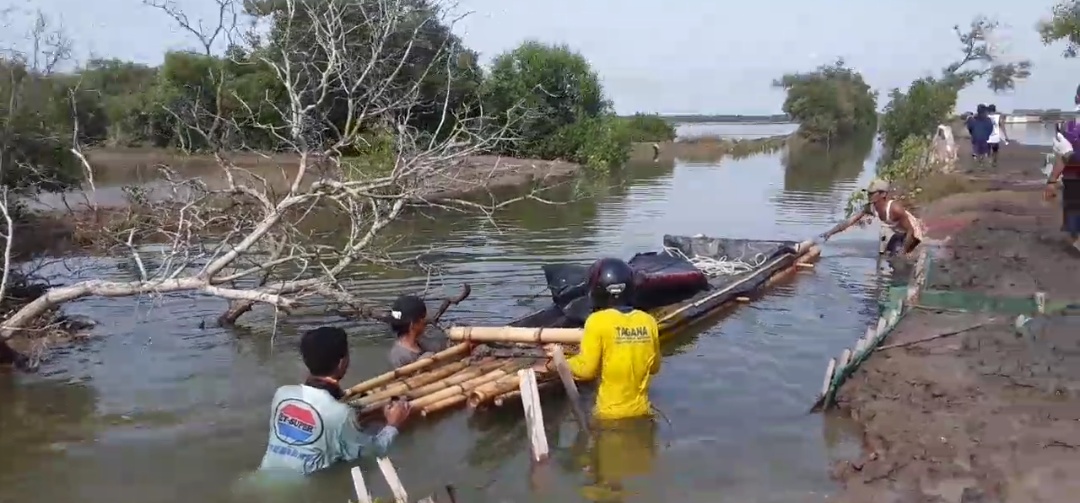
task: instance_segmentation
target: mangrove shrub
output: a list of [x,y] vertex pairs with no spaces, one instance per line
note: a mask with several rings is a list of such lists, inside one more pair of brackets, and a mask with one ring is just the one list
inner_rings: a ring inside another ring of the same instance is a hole
[[783,104],[783,111],[799,124],[798,135],[804,139],[814,142],[829,142],[854,136],[861,131],[874,130],[877,123],[876,94],[865,82],[860,73],[846,66],[842,59],[830,65],[823,65],[811,72],[786,74],[774,82],[774,86],[784,89],[787,95]]
[[621,126],[626,129],[630,141],[635,142],[661,142],[674,140],[676,137],[676,132],[674,126],[668,121],[656,114],[637,113],[631,116],[620,118]]
[[605,98],[599,78],[584,56],[564,45],[551,45],[529,40],[516,48],[496,57],[482,89],[486,111],[492,114],[498,126],[507,128],[514,134],[515,140],[500,146],[507,154],[548,159],[564,159],[582,163],[592,168],[609,169],[624,162],[629,150],[629,130],[620,126],[619,119],[613,114],[611,102]]

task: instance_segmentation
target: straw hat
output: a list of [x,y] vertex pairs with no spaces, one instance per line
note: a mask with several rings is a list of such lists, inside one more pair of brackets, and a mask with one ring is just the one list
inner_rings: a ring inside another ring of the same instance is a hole
[[869,185],[867,189],[867,193],[882,192],[886,192],[890,190],[890,186],[888,182],[882,179],[874,179]]

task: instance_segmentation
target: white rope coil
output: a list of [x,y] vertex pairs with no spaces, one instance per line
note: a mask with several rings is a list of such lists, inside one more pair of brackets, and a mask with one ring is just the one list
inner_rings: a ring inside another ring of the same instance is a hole
[[755,254],[749,261],[741,259],[730,259],[726,256],[718,258],[697,255],[690,257],[677,248],[665,247],[664,251],[669,255],[685,259],[709,278],[739,274],[756,270],[767,262],[768,256],[762,253]]

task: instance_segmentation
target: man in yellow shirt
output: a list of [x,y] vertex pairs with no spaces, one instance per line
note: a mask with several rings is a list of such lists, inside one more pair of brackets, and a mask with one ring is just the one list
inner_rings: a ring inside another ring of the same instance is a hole
[[[596,419],[609,420],[650,417],[652,413],[648,393],[651,378],[661,369],[657,320],[651,314],[632,308],[634,272],[626,262],[618,259],[607,258],[597,261],[590,270],[589,283],[590,298],[593,304],[593,312],[586,320],[579,353],[567,361],[575,380],[590,381],[599,377],[600,382],[593,414]],[[549,360],[540,370],[551,371],[551,365]]]
[[[593,410],[595,439],[585,464],[593,479],[581,490],[588,499],[597,501],[615,499],[623,493],[623,479],[650,473],[656,452],[656,430],[648,394],[651,377],[659,372],[661,364],[657,320],[649,314],[633,308],[634,270],[622,260],[608,258],[596,262],[590,270],[589,290],[594,312],[586,320],[579,353],[566,361],[575,379],[585,381],[600,379],[595,406]],[[536,370],[550,372],[552,368],[549,360]]]

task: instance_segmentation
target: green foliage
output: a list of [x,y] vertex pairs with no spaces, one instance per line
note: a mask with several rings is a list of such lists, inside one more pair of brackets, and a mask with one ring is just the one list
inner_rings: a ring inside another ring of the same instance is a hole
[[22,194],[61,190],[76,184],[81,174],[80,165],[71,151],[76,118],[71,115],[73,97],[66,86],[16,60],[0,59],[0,77],[5,83],[0,89],[0,185]]
[[[919,193],[922,189],[919,185],[920,180],[928,173],[934,170],[931,160],[932,144],[930,138],[919,136],[910,136],[903,140],[898,150],[897,155],[887,162],[879,164],[876,173],[876,177],[890,182],[894,193],[902,197]],[[846,206],[846,212],[849,216],[860,210],[866,203],[866,191],[858,190],[849,199]]]
[[495,126],[507,128],[517,139],[513,144],[500,145],[507,153],[550,159],[557,158],[576,159],[581,151],[580,132],[595,127],[605,131],[607,125],[580,126],[567,131],[563,129],[589,119],[611,114],[611,103],[604,97],[599,78],[582,55],[563,45],[549,45],[534,41],[527,41],[515,49],[497,56],[483,87],[483,97],[486,109],[495,117]]
[[927,138],[940,124],[947,123],[956,105],[958,92],[982,78],[986,78],[988,87],[997,92],[1015,88],[1015,83],[1030,76],[1030,65],[1028,61],[1002,62],[999,55],[993,51],[991,43],[997,23],[979,15],[974,19],[965,32],[958,26],[954,27],[962,53],[961,58],[945,67],[939,77],[926,77],[913,81],[906,92],[893,88],[881,122],[881,137],[885,150],[881,161],[888,164],[899,155],[906,140],[911,137]]
[[885,112],[880,121],[880,134],[884,150],[883,157],[888,160],[898,156],[902,146],[907,139],[914,137],[924,138],[940,124],[947,122],[956,104],[959,89],[955,85],[930,77],[925,77],[912,82],[906,93],[895,88],[890,94],[890,99],[885,108]]
[[[469,50],[440,18],[439,6],[429,0],[418,0],[382,5],[375,10],[402,8],[385,45],[373,49],[372,40],[382,40],[384,33],[368,32],[372,25],[363,19],[370,0],[335,3],[335,14],[348,29],[338,56],[361,58],[341,79],[355,79],[359,86],[345,91],[343,81],[329,97],[306,92],[323,64],[325,45],[307,8],[286,13],[287,4],[276,0],[246,0],[245,10],[269,26],[266,36],[245,46],[232,46],[219,55],[180,51],[167,52],[157,68],[113,59],[93,59],[72,73],[43,75],[8,64],[18,75],[20,86],[0,88],[0,97],[6,105],[11,92],[20,92],[19,109],[9,116],[6,141],[18,148],[4,150],[12,162],[45,173],[60,186],[78,182],[82,171],[69,151],[74,139],[89,145],[170,147],[191,151],[242,150],[276,151],[294,147],[287,143],[296,132],[288,130],[295,104],[314,122],[302,127],[323,143],[348,133],[351,144],[342,149],[347,177],[381,176],[393,170],[398,153],[397,131],[388,127],[385,120],[399,110],[412,139],[445,139],[459,121],[477,119],[481,111],[495,118],[483,123],[493,131],[505,127],[514,139],[495,146],[501,153],[579,162],[602,172],[626,162],[631,141],[666,141],[676,136],[671,125],[658,116],[641,114],[622,119],[615,117],[595,72],[584,57],[565,46],[528,42],[496,58],[488,78],[480,68],[476,52]],[[288,68],[308,70],[308,75],[285,75],[303,103],[293,104],[272,63],[282,63],[289,57]],[[13,167],[4,171],[5,182],[43,189],[43,181]],[[366,116],[363,124],[355,123],[357,104],[381,110]],[[383,62],[368,69],[374,74],[359,79],[365,61],[373,59]]]
[[394,136],[391,131],[385,128],[371,130],[363,135],[362,146],[357,149],[354,156],[346,157],[341,160],[342,166],[346,179],[356,181],[381,177],[390,175],[396,165],[398,151]]
[[552,137],[546,150],[549,154],[582,164],[591,171],[605,173],[617,168],[625,163],[629,157],[631,141],[628,131],[620,120],[611,114],[597,117],[588,117],[563,127]]
[[831,65],[824,65],[811,72],[787,74],[774,82],[774,86],[784,89],[788,93],[783,105],[783,111],[800,125],[798,135],[812,142],[827,142],[852,136],[861,131],[872,130],[877,126],[876,95],[858,72],[846,66],[841,58]]
[[676,136],[676,132],[671,123],[656,114],[637,113],[628,117],[618,117],[622,127],[626,129],[627,134],[631,142],[661,142],[674,140]]
[[1065,47],[1062,55],[1067,58],[1076,58],[1080,52],[1080,1],[1074,0],[1067,0],[1059,3],[1052,8],[1051,18],[1040,21],[1037,28],[1043,43],[1049,45],[1059,42],[1065,42]]

